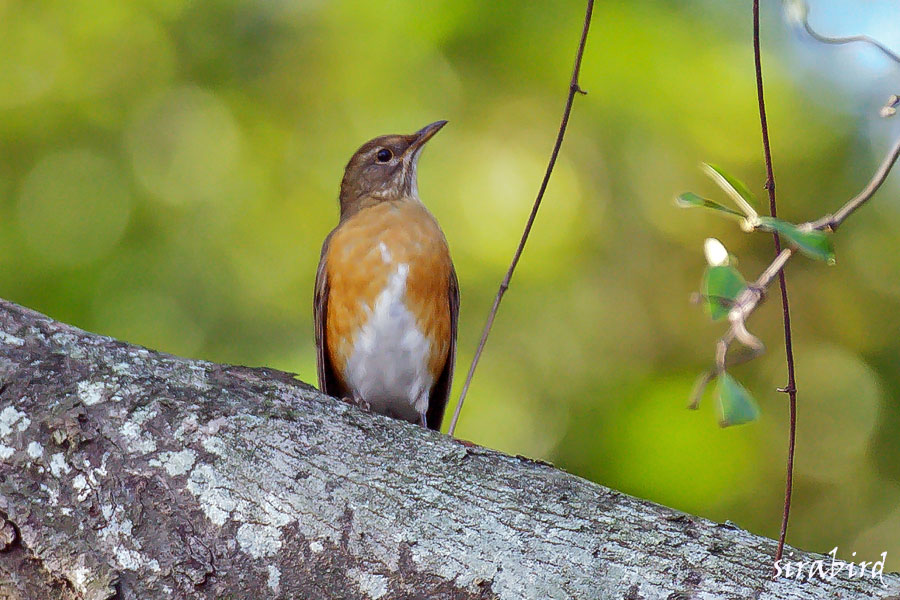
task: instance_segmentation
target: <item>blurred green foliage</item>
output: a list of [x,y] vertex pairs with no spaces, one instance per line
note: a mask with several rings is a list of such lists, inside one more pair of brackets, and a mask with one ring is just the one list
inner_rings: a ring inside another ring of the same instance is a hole
[[[227,362],[278,367],[315,382],[311,297],[321,241],[337,220],[337,191],[344,164],[359,144],[379,134],[411,132],[438,118],[451,121],[425,152],[419,173],[421,194],[441,222],[454,252],[462,290],[459,371],[465,371],[494,293],[522,229],[556,132],[583,12],[582,2],[479,2],[468,0],[354,2],[217,0],[0,0],[0,296],[85,328],[176,354]],[[548,459],[581,476],[634,494],[775,537],[781,512],[787,420],[786,398],[773,390],[785,382],[778,302],[765,304],[749,323],[770,351],[734,373],[762,403],[762,417],[755,424],[720,430],[708,399],[697,413],[684,410],[696,374],[710,365],[720,327],[687,300],[700,285],[704,237],[719,237],[740,259],[743,274],[753,278],[771,259],[771,242],[705,213],[675,209],[673,195],[689,188],[709,197],[717,192],[696,167],[702,160],[722,164],[760,193],[764,179],[752,65],[749,8],[738,3],[654,1],[598,3],[580,82],[590,95],[577,98],[568,136],[530,243],[501,310],[457,433],[486,446]],[[788,540],[796,546],[874,559],[886,549],[889,568],[900,569],[900,330],[900,202],[897,176],[835,236],[838,266],[797,259],[788,266],[798,362],[799,426],[794,508]],[[769,116],[782,217],[797,223],[836,208],[867,181],[898,124],[869,118],[896,87],[897,70],[875,73],[866,86],[841,86],[834,69],[855,69],[856,49],[812,46],[788,30],[774,2],[766,2],[763,26]]]

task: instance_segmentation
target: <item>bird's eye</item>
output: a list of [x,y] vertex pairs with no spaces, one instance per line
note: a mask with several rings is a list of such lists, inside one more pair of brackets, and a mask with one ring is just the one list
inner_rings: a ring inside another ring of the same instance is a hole
[[376,157],[376,161],[380,163],[386,163],[392,159],[393,154],[390,150],[386,148],[382,148],[377,152]]

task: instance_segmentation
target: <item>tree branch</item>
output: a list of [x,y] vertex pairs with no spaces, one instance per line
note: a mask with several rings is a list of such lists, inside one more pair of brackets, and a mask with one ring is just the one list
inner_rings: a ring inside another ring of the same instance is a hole
[[[890,598],[900,594],[900,576],[848,577],[845,569],[833,581],[767,577],[774,541],[615,492],[537,462],[469,445],[413,425],[369,413],[323,395],[286,373],[186,360],[87,333],[0,300],[0,509],[11,526],[0,525],[0,539],[16,540],[0,556],[0,597],[95,600],[153,598],[453,599],[674,598],[750,598],[808,600],[843,598]],[[793,550],[792,561],[826,558]]]

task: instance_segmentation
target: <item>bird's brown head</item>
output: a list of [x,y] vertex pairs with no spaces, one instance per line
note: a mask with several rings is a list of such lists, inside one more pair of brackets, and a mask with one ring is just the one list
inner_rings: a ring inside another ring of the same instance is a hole
[[347,165],[341,185],[340,196],[341,219],[343,219],[363,208],[380,202],[405,198],[417,198],[417,164],[420,153],[426,142],[445,125],[448,121],[438,121],[428,125],[412,135],[389,135],[378,137],[366,143],[358,149]]

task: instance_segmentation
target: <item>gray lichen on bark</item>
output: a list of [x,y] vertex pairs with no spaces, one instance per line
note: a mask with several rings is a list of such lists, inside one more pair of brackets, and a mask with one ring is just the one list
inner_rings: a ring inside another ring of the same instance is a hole
[[900,577],[798,581],[770,578],[773,542],[733,527],[715,524],[606,489],[541,463],[463,444],[431,431],[361,411],[319,393],[285,373],[181,359],[84,332],[0,300],[0,509],[10,527],[0,529],[8,549],[0,554],[0,592],[23,598],[171,598],[574,598],[889,598],[900,594]]

